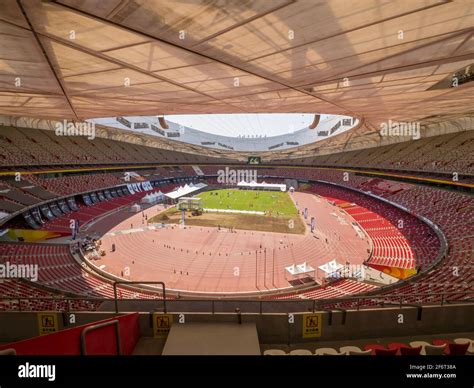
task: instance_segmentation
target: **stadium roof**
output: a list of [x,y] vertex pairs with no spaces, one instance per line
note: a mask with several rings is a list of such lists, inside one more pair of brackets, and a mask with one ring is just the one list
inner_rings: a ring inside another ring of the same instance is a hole
[[270,112],[296,112],[344,114],[363,118],[373,126],[386,119],[413,120],[435,115],[463,114],[472,109],[473,93],[472,83],[453,88],[435,86],[474,61],[474,4],[471,0],[459,1],[426,0],[420,1],[301,1],[285,0],[241,2],[227,2],[224,8],[219,1],[132,0],[92,0],[28,1],[0,0],[1,114],[51,118],[85,118],[125,115]]

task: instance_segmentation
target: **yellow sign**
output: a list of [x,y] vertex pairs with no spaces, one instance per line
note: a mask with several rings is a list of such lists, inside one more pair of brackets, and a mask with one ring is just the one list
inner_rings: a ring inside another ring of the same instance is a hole
[[167,337],[173,322],[173,316],[172,314],[168,314],[154,313],[153,316],[153,328],[154,338],[163,338]]
[[313,338],[321,336],[322,326],[322,313],[316,313],[314,314],[303,314],[303,330],[302,334],[303,338]]
[[38,313],[38,321],[39,335],[44,335],[53,333],[58,331],[58,323],[57,314],[55,313]]

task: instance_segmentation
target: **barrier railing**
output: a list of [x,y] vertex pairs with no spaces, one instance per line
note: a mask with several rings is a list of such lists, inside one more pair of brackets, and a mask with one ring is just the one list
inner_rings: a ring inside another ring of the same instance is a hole
[[[114,293],[115,307],[115,312],[118,313],[119,311],[118,305],[117,290],[117,285],[122,284],[130,285],[137,284],[150,284],[161,285],[162,287],[163,305],[164,313],[168,312],[167,311],[166,302],[166,290],[165,283],[161,281],[115,281],[113,284]],[[121,298],[120,298],[120,300],[125,300]]]
[[[53,310],[58,312],[87,311],[97,311],[97,308],[87,308],[75,310],[70,309],[71,303],[78,302],[115,303],[115,308],[105,309],[101,307],[101,311],[108,311],[118,313],[118,302],[134,302],[133,309],[126,312],[135,311],[150,312],[150,306],[154,306],[158,302],[164,302],[164,313],[207,313],[211,314],[235,312],[237,308],[243,313],[264,314],[305,312],[314,311],[359,310],[363,308],[374,308],[440,306],[447,304],[474,304],[474,291],[459,291],[453,292],[385,295],[373,296],[356,296],[330,299],[284,300],[249,300],[183,299],[161,300],[154,299],[80,298],[26,297],[0,297],[0,301],[18,302],[18,311],[45,311],[44,306],[36,308],[22,308],[22,302],[51,302],[65,305],[64,310]],[[7,311],[14,311],[11,305]]]

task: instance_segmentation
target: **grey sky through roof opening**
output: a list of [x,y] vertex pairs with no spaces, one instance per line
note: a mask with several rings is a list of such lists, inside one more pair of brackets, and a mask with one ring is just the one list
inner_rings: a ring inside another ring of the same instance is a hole
[[316,127],[310,128],[315,119],[315,114],[290,113],[292,114],[212,114],[190,115],[164,115],[165,122],[158,116],[137,116],[115,117],[90,119],[87,121],[105,126],[163,139],[167,142],[173,141],[211,148],[229,151],[257,152],[274,151],[297,147],[316,142],[342,133],[356,126],[359,121],[349,116],[325,114],[318,118]]
[[260,136],[274,136],[290,134],[311,124],[314,118],[314,114],[298,114],[292,113],[288,114],[284,113],[280,114],[260,114],[213,114],[191,115],[169,115],[165,116],[166,120],[191,128],[212,134],[231,137]]

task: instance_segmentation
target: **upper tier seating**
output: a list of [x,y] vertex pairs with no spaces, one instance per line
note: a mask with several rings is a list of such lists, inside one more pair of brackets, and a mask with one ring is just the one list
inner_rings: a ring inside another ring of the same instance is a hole
[[336,153],[326,156],[320,156],[304,159],[299,159],[295,162],[301,165],[324,166],[333,166],[379,168],[402,170],[414,170],[453,173],[454,172],[472,174],[474,169],[474,155],[471,151],[474,147],[474,131],[465,131],[452,134],[423,138],[418,140],[379,147],[341,153]]
[[[0,136],[0,160],[3,166],[30,166],[110,164],[156,163],[167,164],[232,163],[232,160],[224,158],[218,159],[200,154],[188,154],[99,138],[91,140],[78,136],[56,136],[54,131],[22,128],[4,127]],[[413,171],[420,171],[473,174],[474,155],[471,151],[474,146],[474,131],[465,131],[452,134],[423,138],[418,140],[379,147],[312,157],[308,158],[276,160],[275,164],[292,164],[318,166],[380,168]]]
[[56,136],[54,131],[11,127],[2,127],[2,133],[0,137],[0,159],[2,166],[27,166],[76,165],[119,164],[148,163],[164,163],[168,164],[205,163],[213,162],[214,158],[203,155],[181,153],[112,140],[97,138],[90,140],[86,137],[76,136]]

